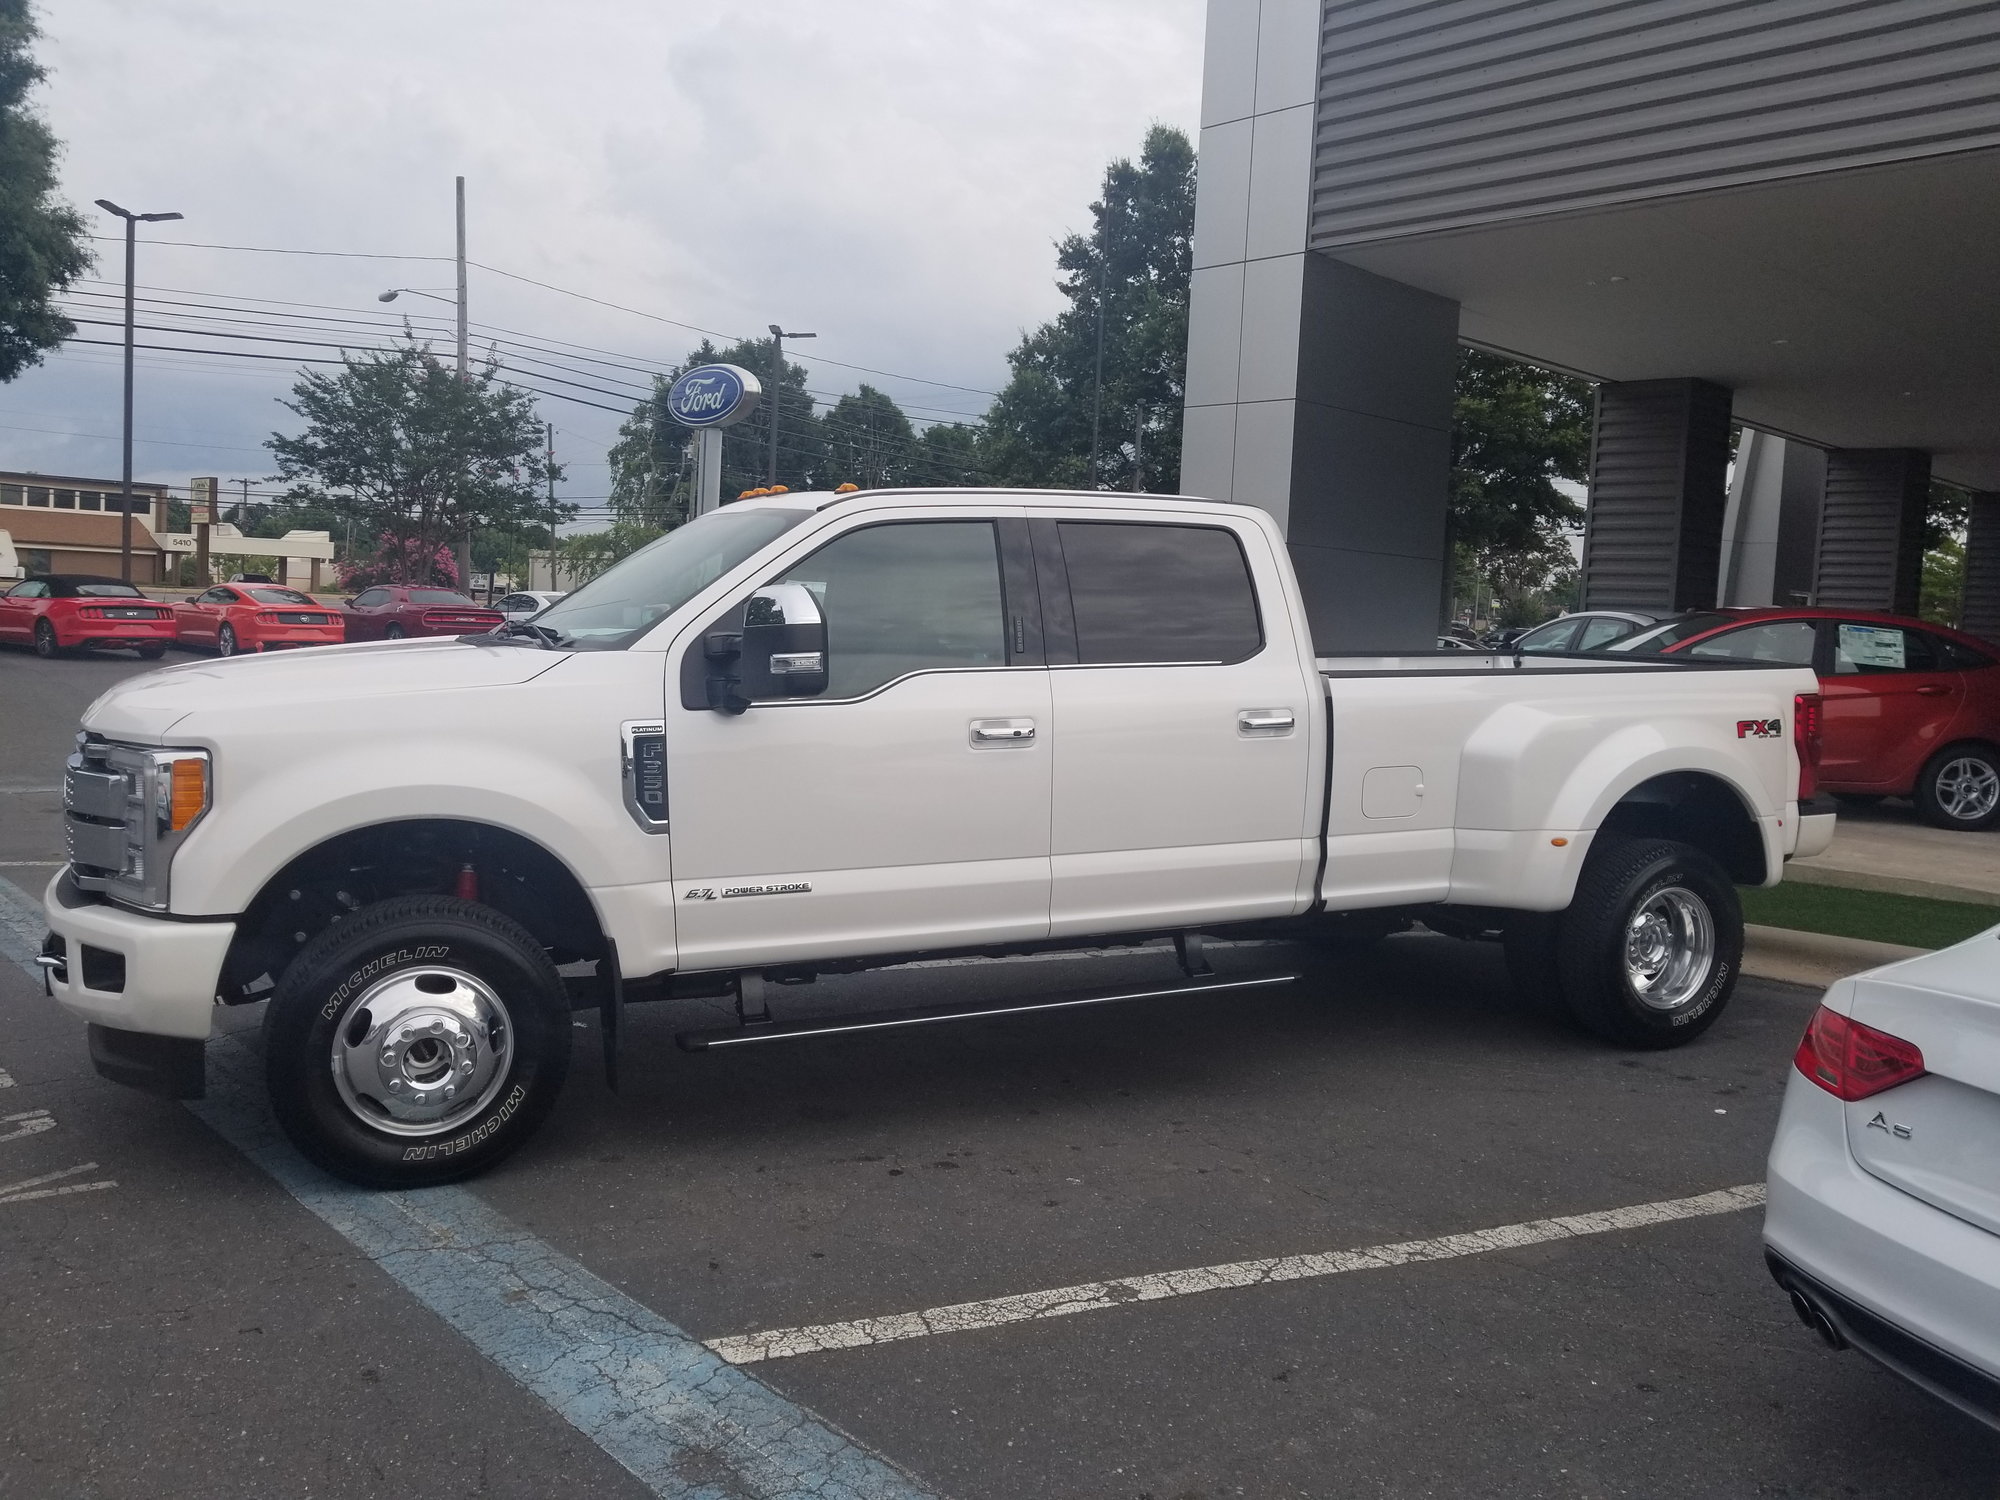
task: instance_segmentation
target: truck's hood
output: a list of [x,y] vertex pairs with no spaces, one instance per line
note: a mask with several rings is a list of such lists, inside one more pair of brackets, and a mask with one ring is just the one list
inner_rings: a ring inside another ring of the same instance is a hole
[[568,654],[520,646],[476,645],[446,638],[334,646],[194,662],[158,670],[122,682],[97,699],[83,714],[83,728],[115,740],[162,744],[181,722],[206,710],[253,708],[281,715],[289,706],[343,699],[372,699],[514,685],[527,681],[568,660]]

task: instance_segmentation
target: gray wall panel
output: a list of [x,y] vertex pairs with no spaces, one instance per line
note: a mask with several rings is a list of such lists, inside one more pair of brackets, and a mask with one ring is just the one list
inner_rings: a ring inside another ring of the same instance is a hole
[[1327,0],[1323,8],[1311,243],[1322,250],[1404,235],[2000,144],[2000,6],[1981,0],[1539,0],[1529,3],[1460,0]]
[[1914,616],[1918,611],[1924,534],[1930,479],[1930,456],[1908,449],[1836,450],[1828,452],[1825,493],[1821,513],[1814,603],[1823,607],[1883,611]]
[[1961,613],[1962,629],[2000,647],[2000,493],[1976,493],[1971,497],[1966,546],[1966,568]]

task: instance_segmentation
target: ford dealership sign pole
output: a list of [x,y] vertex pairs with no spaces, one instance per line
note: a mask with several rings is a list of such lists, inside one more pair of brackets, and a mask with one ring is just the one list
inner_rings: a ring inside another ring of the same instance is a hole
[[761,386],[755,374],[738,366],[717,364],[694,367],[682,374],[668,391],[666,405],[673,420],[695,431],[697,486],[693,514],[699,516],[715,510],[719,503],[722,445],[722,429],[752,416],[761,401]]

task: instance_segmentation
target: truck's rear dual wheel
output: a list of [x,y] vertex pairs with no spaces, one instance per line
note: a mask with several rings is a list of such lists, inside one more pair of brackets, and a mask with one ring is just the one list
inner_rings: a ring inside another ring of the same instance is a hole
[[1539,1009],[1563,1011],[1591,1033],[1618,1045],[1657,1049],[1682,1045],[1700,1035],[1720,1017],[1733,991],[1741,964],[1743,933],[1740,899],[1727,874],[1703,852],[1670,839],[1601,838],[1583,867],[1571,906],[1551,919],[1530,919],[1508,935],[1508,960],[1517,987],[1537,997]]
[[519,923],[476,903],[440,896],[412,896],[377,903],[330,927],[306,946],[285,973],[266,1014],[266,1075],[275,1115],[300,1152],[335,1175],[368,1187],[418,1187],[469,1177],[497,1163],[531,1136],[552,1105],[566,1073],[572,1032],[563,984],[543,949]]

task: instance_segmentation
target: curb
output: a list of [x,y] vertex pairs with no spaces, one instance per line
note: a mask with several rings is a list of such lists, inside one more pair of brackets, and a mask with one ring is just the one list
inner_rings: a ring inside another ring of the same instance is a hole
[[1847,975],[1932,951],[1922,948],[1746,923],[1742,972],[1754,977],[1822,989]]

